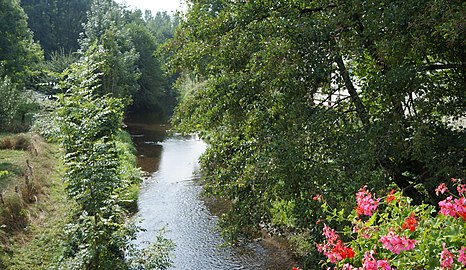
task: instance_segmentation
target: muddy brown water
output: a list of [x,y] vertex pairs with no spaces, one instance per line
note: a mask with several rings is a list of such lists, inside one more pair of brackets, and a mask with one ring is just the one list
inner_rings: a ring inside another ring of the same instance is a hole
[[137,149],[138,161],[139,166],[147,173],[147,178],[142,187],[138,202],[139,212],[137,217],[141,219],[140,225],[145,231],[139,233],[137,241],[142,247],[154,239],[160,229],[165,228],[165,237],[172,240],[176,245],[173,255],[174,266],[169,269],[204,270],[213,269],[218,270],[225,269],[260,269],[281,270],[293,268],[293,262],[286,249],[281,245],[268,241],[257,241],[237,247],[230,246],[220,247],[224,242],[216,228],[218,217],[210,212],[206,202],[199,196],[202,189],[201,181],[196,181],[196,172],[199,168],[198,159],[207,147],[205,143],[194,136],[167,136],[168,125],[132,119],[128,124],[127,129],[132,136]]

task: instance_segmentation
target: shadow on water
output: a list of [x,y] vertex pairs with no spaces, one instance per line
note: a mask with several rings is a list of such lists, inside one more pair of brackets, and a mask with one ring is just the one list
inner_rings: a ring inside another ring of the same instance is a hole
[[176,246],[174,253],[174,269],[264,269],[276,270],[291,269],[293,262],[283,247],[266,241],[255,242],[239,247],[219,247],[224,243],[216,228],[218,217],[209,210],[213,206],[201,199],[200,194],[202,186],[193,174],[198,168],[198,158],[206,148],[206,143],[193,137],[168,137],[167,132],[168,126],[160,123],[148,124],[133,120],[127,123],[129,131],[132,135],[138,151],[139,164],[144,171],[152,172],[142,187],[138,202],[139,211],[138,216],[142,220],[140,225],[146,231],[139,233],[137,242],[142,246],[153,240],[160,229],[165,228],[165,236],[175,242]]
[[138,166],[145,172],[151,173],[157,171],[159,166],[162,150],[161,142],[165,140],[168,135],[168,131],[171,126],[155,116],[147,115],[139,115],[137,116],[133,115],[126,119],[127,130],[131,135],[134,144],[137,150],[137,154]]

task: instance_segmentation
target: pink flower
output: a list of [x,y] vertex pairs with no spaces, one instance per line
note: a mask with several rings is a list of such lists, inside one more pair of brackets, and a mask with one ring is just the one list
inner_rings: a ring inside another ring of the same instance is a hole
[[347,264],[344,264],[341,270],[356,270],[359,268],[356,268],[350,264],[349,263],[345,263]]
[[463,266],[466,266],[466,247],[463,246],[459,251],[458,262],[462,263]]
[[339,239],[339,235],[332,229],[325,224],[324,223],[323,234],[326,238],[323,244],[316,244],[318,251],[324,254],[328,258],[330,262],[334,263],[342,260],[346,258],[352,258],[355,254],[352,248],[346,247],[344,243]]
[[443,193],[448,192],[448,189],[445,183],[441,183],[435,190],[437,196],[440,194],[438,193],[445,194]]
[[448,196],[445,200],[439,202],[440,211],[439,212],[445,216],[451,216],[456,217],[456,215],[454,207],[452,201],[452,196]]
[[373,255],[375,254],[375,250],[370,250],[372,251],[368,251],[364,254],[363,263],[363,269],[366,270],[376,270],[380,269],[385,270],[390,270],[392,269],[389,264],[387,260],[376,260]]
[[322,195],[318,194],[314,196],[313,199],[315,201],[321,201],[322,199]]
[[466,200],[464,197],[457,199],[453,200],[452,196],[448,196],[445,200],[439,202],[440,211],[439,212],[445,216],[460,217],[464,220],[466,221]]
[[372,199],[372,195],[366,190],[366,186],[365,186],[359,190],[356,195],[357,199],[357,208],[356,208],[358,216],[362,214],[369,216],[372,216],[374,210],[375,211],[376,210],[380,199],[374,200]]
[[378,260],[377,264],[379,268],[380,268],[384,270],[390,270],[392,269],[389,264],[387,260]]
[[413,239],[409,239],[405,237],[400,237],[392,230],[390,230],[388,234],[384,236],[382,236],[379,240],[382,244],[385,249],[387,249],[396,254],[400,254],[401,251],[406,251],[414,249],[415,245],[417,241]]
[[339,237],[335,230],[329,227],[325,224],[324,223],[323,234],[329,242],[334,243]]
[[466,184],[460,184],[462,185],[458,185],[457,188],[457,189],[459,196],[465,196],[466,194]]
[[454,208],[458,217],[461,217],[466,223],[466,200],[463,196],[462,198],[456,199],[454,201]]
[[446,249],[446,245],[444,242],[442,245],[443,249],[440,255],[440,263],[441,269],[450,269],[453,263],[453,255]]

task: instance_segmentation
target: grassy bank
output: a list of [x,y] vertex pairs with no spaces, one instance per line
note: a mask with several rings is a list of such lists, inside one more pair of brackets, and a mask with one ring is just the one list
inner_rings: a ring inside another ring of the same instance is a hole
[[1,194],[0,207],[0,269],[50,269],[52,264],[60,253],[64,225],[68,219],[68,214],[72,206],[66,199],[63,183],[61,179],[62,167],[60,163],[60,153],[57,146],[45,142],[40,136],[33,134],[18,134],[14,135],[2,134],[0,138],[0,172],[0,190]]

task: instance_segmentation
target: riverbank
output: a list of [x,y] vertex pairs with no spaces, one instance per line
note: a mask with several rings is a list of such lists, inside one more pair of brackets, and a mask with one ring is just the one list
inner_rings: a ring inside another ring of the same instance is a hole
[[0,171],[6,172],[0,178],[2,199],[0,203],[0,247],[2,251],[0,255],[0,269],[50,269],[60,252],[64,226],[68,220],[68,214],[72,206],[66,199],[62,178],[62,166],[60,160],[61,153],[57,145],[47,143],[38,134],[12,134],[0,136]]
[[[53,269],[57,268],[57,263],[66,251],[68,238],[65,234],[65,226],[71,222],[71,215],[79,207],[67,195],[63,180],[64,168],[62,164],[63,152],[57,144],[48,143],[39,135],[32,133],[24,133],[20,134],[0,134],[0,141],[0,269],[7,270]],[[120,131],[117,136],[115,146],[119,154],[121,175],[128,182],[130,177],[140,177],[136,167],[135,150],[128,132]],[[134,183],[121,191],[119,205],[125,212],[129,216],[137,212],[137,199],[139,192],[139,181],[134,178]]]

